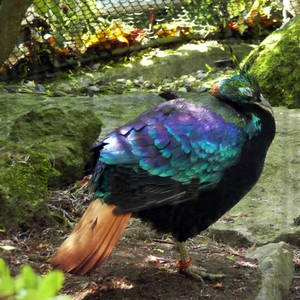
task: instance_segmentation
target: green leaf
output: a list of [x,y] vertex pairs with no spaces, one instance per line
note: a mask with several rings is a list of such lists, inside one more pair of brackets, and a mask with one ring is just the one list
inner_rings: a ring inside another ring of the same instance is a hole
[[10,277],[10,272],[7,266],[6,265],[5,261],[1,258],[0,259],[0,279],[1,279],[5,277]]
[[235,260],[235,256],[233,255],[228,255],[227,254],[226,259],[231,260]]
[[57,292],[61,289],[64,279],[62,272],[58,271],[52,271],[44,277],[40,277],[34,272],[30,266],[24,265],[20,273],[16,278],[12,278],[9,270],[6,264],[3,259],[0,259],[0,299],[27,300],[71,300],[71,297],[64,295],[56,296]]
[[10,272],[6,264],[3,259],[0,259],[0,297],[3,296],[8,296],[13,295],[15,290],[15,286],[13,278],[10,276]]
[[39,299],[35,290],[29,290],[23,289],[21,290],[20,290],[15,298],[17,299],[15,300],[39,300]]
[[76,11],[76,7],[77,5],[75,1],[73,0],[66,0],[66,2],[65,2],[69,7],[71,10],[75,12]]
[[28,289],[36,289],[38,285],[38,277],[32,269],[31,267],[26,265],[26,266],[23,267],[21,272],[19,276],[17,276],[22,278],[24,283],[24,287]]
[[33,3],[34,10],[38,13],[42,15],[46,15],[46,13],[47,13],[49,9],[45,2],[45,1],[38,0],[34,0]]
[[37,293],[40,297],[39,299],[41,300],[51,298],[49,297],[54,297],[61,288],[64,280],[64,275],[59,271],[53,271],[49,273],[44,277],[43,277],[40,283],[38,288]]
[[49,6],[50,9],[55,16],[59,22],[59,23],[63,24],[64,22],[64,16],[61,9],[60,10],[59,1],[55,0],[48,0]]

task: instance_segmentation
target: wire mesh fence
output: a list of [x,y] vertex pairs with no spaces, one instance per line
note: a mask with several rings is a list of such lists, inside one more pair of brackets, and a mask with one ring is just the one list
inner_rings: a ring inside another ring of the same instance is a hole
[[[109,58],[114,55],[118,55],[130,51],[158,45],[157,40],[163,43],[178,40],[182,37],[205,37],[207,33],[207,26],[213,26],[217,28],[225,28],[229,19],[241,15],[245,16],[250,10],[254,0],[243,1],[233,0],[229,1],[191,0],[71,0],[64,1],[59,0],[35,0],[25,14],[16,46],[4,65],[0,69],[0,77],[15,78],[28,77],[29,75],[71,66],[87,62],[96,58]],[[240,28],[244,24],[240,23]]]

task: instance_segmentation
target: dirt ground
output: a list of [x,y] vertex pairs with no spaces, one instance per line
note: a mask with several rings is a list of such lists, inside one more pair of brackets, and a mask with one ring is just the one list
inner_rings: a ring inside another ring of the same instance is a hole
[[[195,264],[203,266],[213,273],[223,273],[227,276],[223,280],[201,282],[186,277],[178,272],[177,265],[178,256],[170,237],[157,234],[145,224],[136,219],[132,219],[126,232],[108,260],[94,272],[88,276],[75,276],[67,273],[62,293],[71,295],[75,300],[102,299],[242,299],[253,299],[257,291],[260,275],[255,261],[249,261],[244,258],[245,249],[234,249],[228,246],[211,241],[206,236],[199,236],[187,243]],[[0,255],[8,264],[14,276],[18,273],[22,264],[28,264],[41,274],[45,273],[52,267],[46,262],[48,258],[65,237],[62,231],[56,228],[40,231],[21,233],[10,236],[4,235],[0,236],[1,243],[12,246],[17,248],[10,251],[0,250]]]
[[[209,299],[217,300],[254,299],[259,288],[261,275],[256,261],[245,259],[246,248],[235,248],[213,241],[204,233],[186,243],[195,264],[206,268],[210,273],[224,273],[227,277],[216,281],[207,281],[203,283],[178,272],[178,254],[170,236],[157,233],[139,219],[131,218],[128,227],[108,260],[94,272],[87,276],[78,276],[65,274],[65,281],[61,294],[71,295],[74,300],[111,299]],[[44,274],[52,268],[46,261],[67,236],[71,229],[64,226],[50,227],[11,234],[0,233],[0,245],[13,246],[13,250],[8,251],[0,247],[0,256],[7,262],[13,276],[18,274],[22,264],[29,264],[38,274]],[[56,207],[72,223],[79,219],[86,204],[80,206],[83,202],[78,201],[78,197],[64,191],[59,197],[57,193],[52,198],[62,200]],[[300,299],[300,263],[300,254],[299,249],[295,248],[296,273],[288,299]],[[72,216],[69,211],[73,211]]]

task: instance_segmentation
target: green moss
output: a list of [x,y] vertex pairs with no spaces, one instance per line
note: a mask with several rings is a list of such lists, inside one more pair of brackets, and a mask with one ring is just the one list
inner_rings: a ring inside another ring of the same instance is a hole
[[246,63],[250,68],[250,72],[256,76],[259,82],[263,93],[273,106],[286,106],[290,108],[300,107],[300,58],[300,42],[299,38],[300,34],[300,17],[297,17],[283,28],[274,32],[264,40],[258,48],[251,52],[246,59]]
[[51,165],[49,160],[46,155],[33,151],[28,151],[11,143],[7,144],[1,141],[0,160],[0,203],[1,207],[0,214],[0,224],[9,229],[13,229],[19,226],[32,227],[32,222],[36,222],[37,226],[50,220],[47,207],[44,200],[47,196],[47,187],[48,177],[55,171]]
[[87,153],[90,148],[92,143],[88,146],[86,146],[86,151],[83,151],[83,149],[76,140],[63,139],[55,140],[49,140],[49,141],[45,138],[42,143],[33,147],[34,150],[36,148],[39,152],[45,153],[51,162],[53,166],[57,172],[51,174],[48,183],[50,187],[58,187],[65,186],[84,176],[84,167],[88,160]]
[[35,108],[16,119],[13,124],[9,135],[9,140],[23,145],[29,149],[45,154],[50,161],[57,172],[52,174],[48,184],[52,187],[61,187],[69,184],[80,178],[84,175],[84,168],[87,162],[90,148],[98,137],[101,127],[101,121],[95,116],[94,112],[88,109],[79,110],[68,107],[54,107],[51,105],[46,105],[48,106]]

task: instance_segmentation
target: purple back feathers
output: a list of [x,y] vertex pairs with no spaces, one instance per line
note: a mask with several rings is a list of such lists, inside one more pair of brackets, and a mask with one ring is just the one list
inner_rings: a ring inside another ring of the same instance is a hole
[[233,123],[227,122],[219,115],[205,107],[186,102],[182,99],[175,99],[158,106],[141,114],[138,118],[113,132],[102,141],[105,145],[101,151],[99,160],[103,163],[110,165],[121,165],[134,168],[139,167],[153,175],[170,178],[184,184],[190,183],[192,179],[198,179],[201,185],[213,184],[220,181],[225,169],[233,165],[238,161],[245,139],[243,129]]

